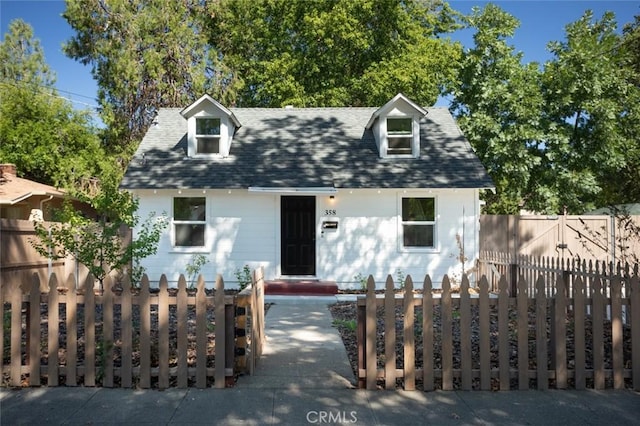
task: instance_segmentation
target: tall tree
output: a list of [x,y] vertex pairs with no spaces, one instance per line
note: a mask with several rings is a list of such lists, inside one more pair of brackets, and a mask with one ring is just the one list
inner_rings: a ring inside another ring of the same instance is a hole
[[288,104],[301,106],[380,105],[399,92],[424,105],[433,104],[445,83],[455,77],[454,63],[459,59],[460,45],[440,36],[457,28],[456,15],[444,1],[353,0],[223,0],[211,3],[207,15],[210,19],[208,29],[211,45],[216,47],[228,71],[227,79],[237,95],[236,104],[240,106],[261,106],[278,107]]
[[[638,120],[637,87],[630,83],[629,76],[634,74],[628,63],[629,50],[623,46],[623,41],[618,31],[614,13],[607,12],[598,21],[589,9],[577,21],[566,26],[566,40],[562,42],[551,42],[548,47],[555,57],[545,65],[543,83],[548,136],[543,148],[546,162],[541,170],[550,179],[554,177],[553,195],[538,200],[538,205],[553,206],[556,210],[566,205],[569,211],[580,213],[594,207],[602,193],[603,186],[628,163],[627,153],[637,142],[633,135],[638,136],[639,124]],[[609,201],[614,201],[615,197],[609,197]]]
[[102,119],[109,129],[108,140],[111,149],[131,153],[151,122],[160,107],[184,106],[206,92],[216,96],[220,95],[218,76],[213,67],[215,58],[208,46],[200,21],[203,13],[203,2],[196,0],[173,1],[155,0],[67,0],[67,8],[63,15],[77,34],[65,45],[66,55],[92,67],[92,73],[98,84],[98,98],[101,108]]
[[496,183],[497,192],[485,194],[489,213],[518,213],[522,208],[540,213],[583,212],[598,204],[619,203],[626,199],[619,189],[636,185],[620,183],[620,171],[625,171],[625,180],[637,175],[637,169],[629,166],[637,163],[639,124],[637,84],[631,84],[631,76],[636,75],[629,65],[629,48],[617,33],[614,15],[608,12],[599,20],[595,20],[589,10],[577,21],[566,26],[566,41],[549,43],[549,49],[554,57],[541,68],[537,63],[523,64],[522,57],[506,40],[513,35],[519,24],[516,19],[491,3],[481,10],[476,8],[468,18],[469,25],[476,30],[474,47],[464,53],[458,84],[453,87],[454,101],[451,107],[465,133]]
[[540,163],[538,144],[543,138],[541,127],[542,99],[539,88],[540,72],[536,63],[522,65],[522,53],[515,52],[515,48],[506,41],[513,36],[520,23],[517,19],[493,4],[489,4],[483,9],[475,8],[467,20],[469,26],[475,28],[474,47],[465,51],[460,67],[459,83],[452,90],[454,97],[451,108],[465,134],[496,184],[496,194],[489,192],[484,193],[488,213],[516,214],[526,203],[534,172]]
[[46,63],[44,53],[39,41],[34,38],[32,27],[21,19],[16,19],[10,23],[0,50],[0,77],[5,84],[28,86],[32,90],[43,90],[52,88],[55,83],[55,76]]
[[80,188],[88,179],[114,171],[106,159],[88,111],[75,111],[71,104],[58,96],[54,86],[55,76],[47,65],[38,40],[34,38],[32,27],[20,20],[11,23],[3,41],[0,45],[0,161],[16,164],[19,174],[36,181],[72,190]]
[[627,92],[620,95],[619,99],[625,102],[625,113],[619,116],[620,130],[624,139],[625,165],[604,176],[600,177],[601,185],[603,189],[598,198],[598,205],[602,206],[640,202],[640,16],[636,16],[634,21],[626,24],[623,30],[623,36],[616,50],[620,53],[618,62],[627,82]]

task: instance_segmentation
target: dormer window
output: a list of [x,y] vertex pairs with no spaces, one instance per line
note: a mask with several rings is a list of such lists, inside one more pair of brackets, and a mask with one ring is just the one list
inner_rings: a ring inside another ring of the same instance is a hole
[[221,123],[220,118],[196,118],[196,132],[195,136],[196,140],[196,154],[220,154]]
[[234,135],[241,126],[241,124],[232,112],[208,95],[204,95],[180,113],[187,121],[187,157],[195,157],[217,159],[229,156]]
[[388,143],[387,152],[388,155],[412,155],[412,149],[413,137],[412,124],[413,120],[410,118],[387,118],[387,139]]
[[383,106],[374,112],[364,128],[371,129],[381,158],[419,158],[421,144],[420,137],[420,120],[428,113],[425,109],[417,105],[402,94],[398,94]]

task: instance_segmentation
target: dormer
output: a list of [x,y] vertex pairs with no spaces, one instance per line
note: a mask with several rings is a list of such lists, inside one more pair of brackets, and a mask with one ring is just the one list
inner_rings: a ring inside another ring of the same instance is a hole
[[182,110],[181,114],[187,121],[187,157],[228,157],[234,134],[241,124],[230,110],[209,96],[205,94],[189,106]]
[[418,158],[420,151],[420,120],[428,113],[425,109],[419,106],[400,93],[382,107],[375,111],[366,126],[367,129],[372,129],[381,158]]

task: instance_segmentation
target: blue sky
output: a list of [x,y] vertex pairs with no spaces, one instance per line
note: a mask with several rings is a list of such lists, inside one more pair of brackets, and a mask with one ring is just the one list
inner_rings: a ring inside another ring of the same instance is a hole
[[[29,23],[34,29],[35,37],[39,39],[43,48],[47,62],[57,75],[57,87],[62,95],[74,101],[75,107],[80,109],[97,105],[95,100],[97,89],[90,72],[90,68],[66,57],[62,52],[62,44],[72,36],[73,32],[61,15],[65,8],[64,1],[52,0],[0,0],[0,27],[3,37],[12,19],[20,18]],[[551,58],[545,47],[549,41],[564,39],[564,28],[567,24],[576,20],[588,9],[592,9],[598,19],[607,10],[614,11],[620,28],[623,24],[632,21],[635,15],[640,15],[640,0],[595,1],[585,0],[566,1],[544,0],[531,1],[521,0],[493,2],[520,20],[521,25],[511,42],[518,51],[524,52],[524,62],[537,61],[541,63]],[[472,0],[449,1],[454,9],[468,14],[475,5],[481,7],[489,2]],[[459,40],[466,46],[472,46],[472,33],[468,31],[454,35],[453,38]]]

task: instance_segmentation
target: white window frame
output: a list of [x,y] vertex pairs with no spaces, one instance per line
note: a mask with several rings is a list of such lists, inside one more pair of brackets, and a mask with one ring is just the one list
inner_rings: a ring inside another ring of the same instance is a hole
[[[195,118],[195,128],[194,132],[195,146],[195,156],[218,156],[222,155],[222,131],[223,121],[220,117],[208,116],[200,116]],[[218,135],[205,134],[201,134],[197,133],[198,127],[198,120],[218,120],[219,123],[218,128]],[[199,141],[202,139],[218,139],[218,152],[198,152],[199,145]]]
[[[414,122],[413,117],[409,116],[387,116],[385,121],[386,131],[386,153],[387,157],[396,158],[408,158],[414,156],[415,130],[415,126]],[[411,124],[411,133],[407,134],[408,133],[393,132],[389,131],[389,120],[409,120]],[[397,153],[389,152],[393,149],[390,146],[390,138],[398,138],[405,139],[409,141],[409,152],[403,153]]]
[[[172,210],[171,223],[171,239],[172,251],[177,252],[185,252],[190,253],[207,252],[208,242],[208,223],[207,219],[209,214],[208,209],[209,201],[207,196],[190,195],[179,195],[171,198],[172,201],[171,206]],[[204,205],[205,215],[204,220],[175,220],[175,198],[204,198]],[[186,225],[204,225],[203,246],[177,246],[176,225]]]
[[[399,193],[397,199],[397,204],[398,212],[397,216],[398,220],[398,247],[400,252],[427,252],[431,253],[440,252],[438,236],[438,223],[439,219],[438,210],[438,197],[431,194],[419,193]],[[434,200],[434,221],[403,221],[403,207],[402,203],[404,198],[428,198]],[[412,246],[404,246],[404,225],[418,225],[433,226],[433,246],[426,247]]]

